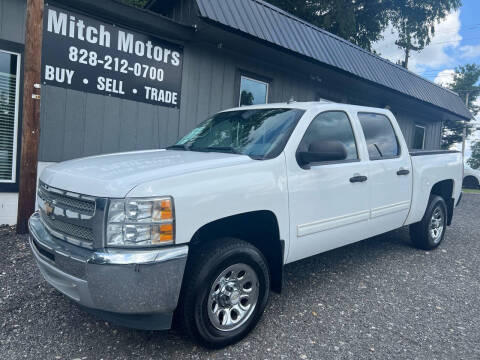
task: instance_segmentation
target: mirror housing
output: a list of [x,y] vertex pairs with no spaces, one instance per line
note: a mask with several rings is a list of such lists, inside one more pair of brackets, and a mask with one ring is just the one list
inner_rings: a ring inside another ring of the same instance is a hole
[[347,157],[347,151],[345,146],[342,142],[338,141],[313,141],[309,146],[307,151],[300,151],[297,155],[297,159],[300,165],[303,166],[314,163],[345,160]]

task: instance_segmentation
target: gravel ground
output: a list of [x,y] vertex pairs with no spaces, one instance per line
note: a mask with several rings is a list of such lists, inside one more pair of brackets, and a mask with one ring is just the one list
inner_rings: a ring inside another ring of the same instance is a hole
[[199,347],[175,331],[162,332],[140,331],[114,326],[83,312],[73,303],[46,284],[36,268],[25,237],[16,237],[9,227],[0,227],[0,243],[3,249],[0,261],[0,359],[159,359],[165,358],[184,359],[372,359],[402,358],[407,359],[480,359],[480,221],[480,195],[467,194],[455,215],[454,223],[439,249],[429,252],[413,249],[409,242],[407,229],[402,229],[295,263],[287,266],[284,292],[281,296],[273,294],[263,319],[254,331],[240,343],[219,351],[209,351]]

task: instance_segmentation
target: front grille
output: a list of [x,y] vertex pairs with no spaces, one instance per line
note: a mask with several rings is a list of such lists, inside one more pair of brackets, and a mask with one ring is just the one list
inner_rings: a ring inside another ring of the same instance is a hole
[[38,195],[41,199],[61,208],[68,210],[76,211],[81,214],[86,215],[93,216],[95,211],[95,200],[90,197],[85,198],[81,195],[77,195],[78,198],[66,195],[67,193],[73,195],[75,193],[67,192],[63,192],[64,194],[60,193],[60,190],[48,188],[44,185],[39,187]]
[[50,218],[42,211],[41,214],[41,218],[44,223],[48,228],[54,232],[56,232],[68,237],[91,243],[93,242],[94,238],[93,230],[90,228],[77,225],[61,221],[55,218],[54,219]]
[[93,220],[96,210],[96,199],[92,197],[50,187],[41,182],[38,191],[38,205],[40,210],[41,220],[49,232],[54,236],[63,240],[82,247],[92,248],[95,239],[95,235],[93,227]]

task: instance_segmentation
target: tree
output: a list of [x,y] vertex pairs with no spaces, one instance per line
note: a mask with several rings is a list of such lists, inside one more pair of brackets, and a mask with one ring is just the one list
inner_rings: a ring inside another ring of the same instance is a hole
[[371,47],[374,42],[381,39],[381,34],[388,24],[387,12],[388,8],[385,0],[266,0],[270,3],[296,16],[317,26],[341,37],[366,49],[371,51]]
[[244,90],[241,93],[241,97],[240,104],[241,106],[248,105],[253,105],[254,99],[254,97],[252,93]]
[[[480,95],[480,86],[476,85],[480,78],[480,66],[476,64],[468,64],[464,66],[460,66],[456,68],[453,80],[449,87],[452,90],[458,93],[461,99],[466,103],[466,97],[468,92],[468,109],[476,116],[480,111],[480,107],[474,104],[475,102]],[[450,119],[444,122],[444,132],[442,136],[442,148],[447,149],[453,144],[455,143],[462,142],[463,137],[464,122]],[[472,130],[467,130],[467,134],[468,136]]]
[[370,51],[372,44],[382,38],[381,33],[390,22],[398,32],[400,38],[395,42],[400,48],[404,49],[405,57],[401,64],[407,69],[408,61],[412,51],[419,51],[429,44],[435,32],[435,24],[446,17],[452,11],[458,9],[461,5],[461,0],[266,0],[270,3],[307,21],[358,45]]
[[389,3],[389,19],[394,28],[399,32],[399,38],[395,44],[405,52],[404,60],[399,62],[403,67],[408,68],[408,62],[411,55],[411,51],[420,51],[430,44],[431,40],[435,33],[435,24],[446,17],[450,12],[458,9],[461,5],[461,0],[387,0]]
[[479,169],[480,167],[480,141],[476,141],[478,142],[473,143],[471,147],[472,151],[471,157],[467,160],[468,166],[469,164],[471,168],[475,169]]

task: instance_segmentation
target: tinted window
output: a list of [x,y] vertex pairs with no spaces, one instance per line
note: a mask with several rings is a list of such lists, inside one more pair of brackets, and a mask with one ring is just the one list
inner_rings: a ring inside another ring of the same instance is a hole
[[268,95],[268,83],[242,76],[241,75],[240,88],[240,106],[247,105],[266,104]]
[[392,125],[389,119],[385,115],[369,113],[359,113],[358,115],[366,140],[368,148],[369,156],[371,160],[398,156],[400,152],[398,142]]
[[413,149],[424,149],[425,128],[426,127],[416,125],[415,127],[414,140],[413,145]]
[[320,113],[312,122],[308,128],[303,138],[298,151],[307,151],[311,143],[315,141],[339,141],[344,145],[347,151],[347,156],[346,160],[354,160],[358,158],[355,140],[349,117],[343,112],[335,111]]

